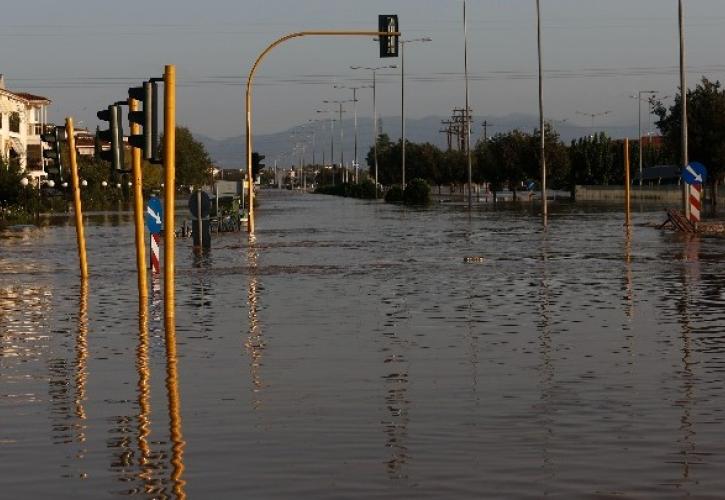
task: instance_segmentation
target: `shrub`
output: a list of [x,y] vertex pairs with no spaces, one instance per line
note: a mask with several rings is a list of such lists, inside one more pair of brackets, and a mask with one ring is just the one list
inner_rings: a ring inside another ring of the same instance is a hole
[[407,205],[425,205],[430,203],[431,199],[431,190],[429,185],[424,179],[416,178],[411,181],[406,187],[403,196],[404,203]]
[[385,196],[385,203],[402,203],[404,199],[404,194],[402,188],[396,185],[390,188],[387,192]]

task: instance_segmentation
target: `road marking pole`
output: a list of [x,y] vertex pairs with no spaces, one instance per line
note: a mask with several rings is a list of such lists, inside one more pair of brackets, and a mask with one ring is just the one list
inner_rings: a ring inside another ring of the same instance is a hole
[[701,220],[702,198],[702,183],[697,183],[689,185],[689,206],[690,220],[693,224],[697,225]]
[[75,214],[77,242],[80,265],[81,278],[85,281],[88,277],[88,269],[83,220],[81,195],[76,153],[73,119],[69,116],[66,120],[66,125],[65,130],[68,143],[72,186]]

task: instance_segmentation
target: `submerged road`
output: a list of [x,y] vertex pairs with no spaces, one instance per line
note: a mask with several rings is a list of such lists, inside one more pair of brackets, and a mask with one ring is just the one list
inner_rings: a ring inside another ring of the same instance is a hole
[[[644,497],[648,498],[719,497],[725,489],[725,361],[725,253],[721,239],[685,238],[640,225],[664,220],[661,211],[636,214],[631,238],[622,229],[623,214],[615,208],[553,207],[549,231],[542,233],[539,216],[528,208],[467,212],[459,205],[411,209],[341,198],[263,191],[254,242],[243,233],[215,236],[210,254],[195,257],[186,238],[177,243],[178,378],[168,381],[158,294],[152,300],[148,342],[140,341],[131,214],[106,213],[89,215],[87,233],[91,280],[86,294],[78,283],[74,227],[70,220],[55,219],[41,229],[0,233],[0,497],[95,499],[123,494],[145,498],[539,498],[549,494],[570,498]],[[180,407],[177,416],[167,408],[170,386],[178,388]]]

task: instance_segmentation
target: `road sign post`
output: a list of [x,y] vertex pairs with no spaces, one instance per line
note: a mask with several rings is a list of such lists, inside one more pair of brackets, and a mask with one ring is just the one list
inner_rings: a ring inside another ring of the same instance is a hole
[[149,230],[150,236],[151,258],[151,264],[152,272],[157,275],[160,273],[160,256],[159,252],[160,236],[162,229],[163,212],[161,200],[155,196],[149,199],[146,212],[146,224]]
[[686,185],[688,210],[689,214],[689,220],[694,224],[701,222],[702,200],[703,186],[707,179],[707,169],[703,164],[696,162],[692,162],[686,166],[682,173],[682,179]]

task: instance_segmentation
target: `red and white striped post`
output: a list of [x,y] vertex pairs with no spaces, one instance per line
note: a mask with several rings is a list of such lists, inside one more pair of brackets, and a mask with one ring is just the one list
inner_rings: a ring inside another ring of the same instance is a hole
[[151,263],[152,273],[156,274],[160,274],[161,270],[160,265],[160,234],[156,233],[151,233]]
[[702,194],[702,184],[700,183],[689,184],[689,197],[690,217],[690,221],[694,224],[698,224],[701,220]]

